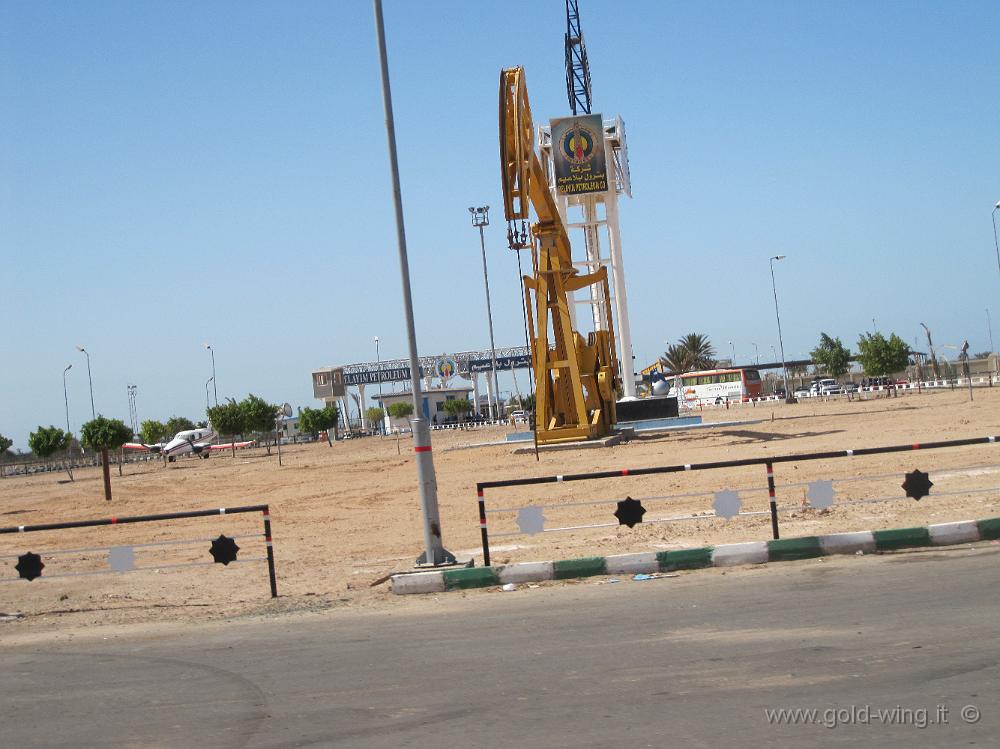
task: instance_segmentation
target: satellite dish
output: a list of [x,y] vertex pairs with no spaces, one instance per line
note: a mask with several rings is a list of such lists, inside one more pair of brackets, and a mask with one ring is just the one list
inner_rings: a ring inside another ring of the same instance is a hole
[[278,415],[286,418],[291,416],[293,412],[290,404],[286,402],[278,411]]

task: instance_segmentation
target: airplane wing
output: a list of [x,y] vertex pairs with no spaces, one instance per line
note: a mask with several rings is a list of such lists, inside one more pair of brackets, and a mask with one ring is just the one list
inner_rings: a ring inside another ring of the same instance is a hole
[[234,448],[242,448],[252,446],[256,443],[252,440],[250,441],[232,443],[226,443],[206,445],[207,448],[211,450],[230,450]]
[[141,443],[125,443],[121,449],[152,452],[159,452],[163,448],[161,444],[148,445]]

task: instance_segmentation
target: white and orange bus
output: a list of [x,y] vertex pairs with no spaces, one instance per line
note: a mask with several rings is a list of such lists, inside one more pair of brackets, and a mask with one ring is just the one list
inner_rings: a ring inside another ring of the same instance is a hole
[[729,402],[739,402],[760,398],[762,394],[762,381],[758,370],[750,368],[722,369],[690,372],[674,377],[674,385],[679,401],[691,406]]

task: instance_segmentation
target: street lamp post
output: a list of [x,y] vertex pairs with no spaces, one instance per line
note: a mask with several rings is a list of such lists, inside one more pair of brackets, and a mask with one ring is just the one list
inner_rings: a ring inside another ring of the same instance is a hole
[[206,400],[206,416],[211,404],[209,398],[208,385],[213,383],[215,378],[213,374],[213,376],[207,380],[205,384]]
[[772,289],[774,297],[777,324],[779,339],[779,346],[781,353],[781,357],[785,394],[785,401],[787,405],[796,402],[788,388],[788,375],[784,352],[778,304],[773,266],[775,260],[783,260],[787,256],[781,255],[770,257],[769,263],[772,282]]
[[217,407],[218,404],[216,374],[216,370],[214,354],[214,350],[211,345],[206,342],[204,345],[206,349],[210,351],[212,364],[212,376],[211,380],[213,384],[214,403]]
[[489,329],[491,350],[491,363],[493,382],[494,403],[491,407],[494,411],[496,418],[500,419],[500,394],[499,390],[495,347],[487,264],[484,235],[484,227],[489,225],[488,206],[469,208],[472,219],[472,225],[480,230],[481,249]]
[[755,362],[759,367],[759,351],[758,346],[755,342],[751,344],[754,346],[755,354]]
[[991,215],[993,223],[993,227],[998,266],[998,271],[1000,271],[1000,241],[998,241],[998,236],[996,220],[996,216],[997,210],[1000,210],[1000,201],[998,201],[994,207]]
[[378,336],[374,336],[374,341],[376,349],[377,369],[379,400],[379,407],[383,410],[382,424],[380,430],[381,437],[385,436],[387,417],[385,406],[383,399],[382,382],[382,374],[380,364],[380,353],[379,344],[380,340]]
[[735,356],[735,349],[733,341],[728,341],[731,348],[731,366],[735,366],[736,357]]
[[96,410],[94,406],[92,379],[91,373],[90,358],[89,354],[84,347],[79,345],[75,348],[80,352],[84,353],[87,359],[88,376],[90,395],[92,410],[92,418],[96,418]]
[[64,397],[67,433],[70,433],[70,423],[68,405],[68,394],[66,378],[68,371],[72,368],[72,364],[70,364],[65,367],[63,374],[64,393]]
[[438,505],[436,476],[433,463],[430,431],[427,419],[423,411],[423,399],[420,378],[420,364],[416,337],[398,162],[392,103],[381,0],[373,0],[373,7],[380,66],[381,84],[392,189],[403,302],[406,323],[412,396],[414,413],[411,421],[423,523],[424,551],[416,563],[435,566],[455,562],[454,556],[444,549]]
[[136,403],[137,386],[134,384],[127,384],[127,390],[129,405],[129,409],[130,427],[134,435],[138,433],[138,421]]

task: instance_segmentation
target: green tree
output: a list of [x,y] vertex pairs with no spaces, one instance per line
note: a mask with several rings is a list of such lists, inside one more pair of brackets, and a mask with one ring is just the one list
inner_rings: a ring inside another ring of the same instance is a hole
[[366,409],[365,414],[366,420],[371,428],[373,426],[380,432],[382,431],[385,412],[382,408],[375,406]]
[[678,340],[677,344],[671,344],[662,357],[663,363],[668,373],[675,374],[691,371],[710,369],[717,365],[714,349],[706,335],[698,333],[690,333]]
[[129,426],[117,419],[109,419],[99,415],[92,420],[85,423],[81,428],[81,443],[95,450],[100,451],[103,470],[105,497],[108,502],[112,499],[108,450],[119,448],[133,437],[132,432]]
[[388,406],[388,410],[389,414],[392,418],[401,419],[410,417],[414,411],[412,403],[407,401],[399,401]]
[[165,436],[172,438],[179,432],[197,428],[194,422],[184,417],[176,416],[171,416],[168,420],[165,425],[166,432]]
[[36,431],[30,433],[28,440],[29,447],[35,456],[43,459],[47,459],[57,452],[68,448],[72,440],[72,435],[57,427],[53,426],[45,427],[39,426]]
[[[253,394],[249,394],[240,404],[240,408],[243,410],[245,427],[248,431],[255,432],[265,435],[275,430],[275,421],[279,406],[272,404]],[[266,440],[267,450],[270,455],[270,441]]]
[[155,420],[144,420],[140,426],[140,438],[144,444],[154,444],[160,442],[169,436],[173,436],[174,433],[169,433],[167,426],[163,423]]
[[[6,455],[7,451],[12,446],[13,442],[10,438],[0,435],[0,460]],[[6,477],[2,469],[0,469],[0,478]]]
[[330,436],[330,429],[334,431],[334,439],[337,439],[337,426],[339,422],[339,411],[336,405],[331,403],[326,405],[323,409],[304,408],[299,410],[299,430],[315,435],[322,431],[326,433],[328,443],[332,448],[332,442]]
[[837,378],[842,376],[849,370],[851,351],[845,347],[839,338],[832,338],[822,331],[819,345],[810,352],[811,357],[821,369],[833,377]]
[[881,333],[877,332],[872,334],[863,333],[858,340],[858,354],[857,358],[865,373],[870,376],[885,376],[899,372],[905,369],[909,363],[909,359],[911,352],[909,346],[893,332],[887,340]]
[[232,453],[235,458],[235,439],[237,435],[242,436],[246,430],[245,413],[240,403],[231,398],[224,403],[207,409],[207,415],[212,427],[217,433],[230,436],[232,443]]
[[464,422],[465,414],[471,410],[471,402],[466,398],[456,398],[444,401],[443,408],[446,413],[457,418],[460,423]]
[[[72,442],[72,434],[54,426],[45,427],[39,426],[36,431],[29,434],[28,444],[34,456],[46,460],[59,451],[68,450]],[[72,467],[67,460],[66,470],[71,480],[73,480]],[[4,452],[6,448],[0,452]],[[3,446],[1,441],[0,446]]]

